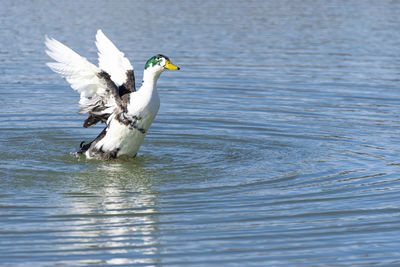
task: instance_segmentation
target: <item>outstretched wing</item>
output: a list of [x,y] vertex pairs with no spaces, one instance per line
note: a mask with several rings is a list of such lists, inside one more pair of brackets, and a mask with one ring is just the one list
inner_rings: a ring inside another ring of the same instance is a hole
[[80,109],[79,113],[89,113],[89,117],[85,120],[84,127],[88,127],[95,124],[100,120],[105,122],[108,118],[120,105],[120,99],[118,93],[115,88],[110,88],[105,80],[102,76],[102,71],[86,59],[55,39],[49,38],[46,35],[46,41],[45,43],[48,49],[46,53],[57,62],[46,63],[53,71],[59,74],[68,81],[73,89],[80,93],[80,102],[79,100]]
[[133,67],[129,61],[119,49],[106,37],[103,32],[99,29],[96,35],[96,45],[98,49],[98,54],[99,68],[110,74],[112,81],[118,86],[119,90],[119,95],[121,96],[128,93],[136,91],[135,84],[135,80]]

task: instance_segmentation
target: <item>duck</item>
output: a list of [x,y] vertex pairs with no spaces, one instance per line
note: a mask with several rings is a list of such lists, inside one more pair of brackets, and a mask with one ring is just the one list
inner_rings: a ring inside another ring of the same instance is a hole
[[107,38],[100,28],[96,34],[96,44],[98,51],[98,66],[94,65],[67,46],[53,38],[45,37],[46,54],[55,61],[45,64],[54,72],[65,78],[72,88],[80,94],[79,107],[79,114],[88,114],[82,126],[86,128],[91,127],[99,122],[105,123],[105,127],[95,139],[88,143],[82,141],[76,154],[85,156],[90,159],[94,158],[104,160],[115,159],[124,156],[135,157],[150,127],[158,112],[160,105],[160,100],[156,86],[161,73],[166,70],[179,70],[180,68],[172,63],[168,57],[161,54],[154,55],[145,63],[142,82],[140,88],[136,90],[134,70],[128,58]]

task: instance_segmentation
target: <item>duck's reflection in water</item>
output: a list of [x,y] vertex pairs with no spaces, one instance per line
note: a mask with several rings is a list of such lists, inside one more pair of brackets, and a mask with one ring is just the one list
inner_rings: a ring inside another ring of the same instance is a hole
[[74,262],[88,264],[154,264],[158,262],[157,252],[159,251],[158,232],[157,192],[152,190],[154,172],[138,164],[132,164],[132,162],[118,162],[116,163],[105,163],[94,170],[87,171],[75,178],[71,190],[66,194],[71,202],[67,204],[66,214],[61,217],[65,218],[68,230],[64,233],[71,241],[62,245],[61,251],[68,250],[71,256],[69,263]]

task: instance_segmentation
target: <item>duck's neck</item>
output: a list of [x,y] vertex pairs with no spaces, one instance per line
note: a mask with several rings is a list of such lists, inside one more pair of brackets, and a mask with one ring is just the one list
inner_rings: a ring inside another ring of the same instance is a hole
[[143,74],[143,79],[142,83],[141,88],[140,90],[144,90],[151,94],[156,91],[156,85],[157,81],[161,74],[161,72],[156,72],[148,70],[145,70]]

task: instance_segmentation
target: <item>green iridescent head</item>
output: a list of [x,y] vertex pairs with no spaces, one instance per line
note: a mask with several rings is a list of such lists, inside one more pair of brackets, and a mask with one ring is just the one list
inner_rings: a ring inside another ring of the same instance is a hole
[[168,57],[167,57],[163,55],[159,54],[154,56],[147,61],[145,65],[145,70],[149,68],[150,67],[160,66],[161,68],[175,70],[179,70],[180,68],[171,63]]

